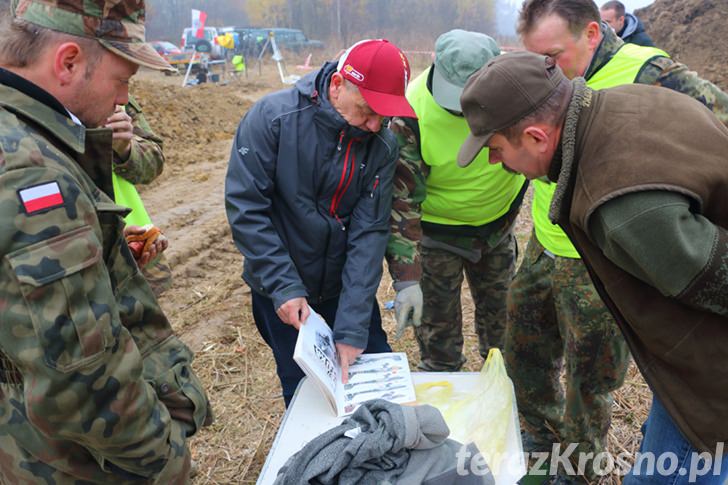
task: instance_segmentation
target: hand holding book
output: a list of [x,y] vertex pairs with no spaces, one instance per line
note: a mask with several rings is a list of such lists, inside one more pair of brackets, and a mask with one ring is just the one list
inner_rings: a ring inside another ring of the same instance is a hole
[[414,402],[416,398],[405,353],[396,353],[363,354],[362,350],[343,343],[335,343],[332,330],[322,317],[310,309],[310,313],[304,324],[300,326],[299,333],[294,353],[294,360],[321,391],[338,417],[350,414],[362,403],[368,400],[377,398],[399,403]]
[[288,300],[276,309],[276,313],[281,320],[285,323],[293,326],[299,331],[301,326],[309,316],[310,312],[306,298],[303,297],[299,297]]

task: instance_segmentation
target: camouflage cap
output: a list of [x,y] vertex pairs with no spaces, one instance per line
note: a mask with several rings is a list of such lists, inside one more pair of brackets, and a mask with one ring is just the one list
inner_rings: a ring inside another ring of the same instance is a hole
[[116,54],[136,64],[158,70],[174,70],[151,46],[145,43],[145,0],[14,0],[16,18],[52,30],[78,36],[97,39],[104,47]]

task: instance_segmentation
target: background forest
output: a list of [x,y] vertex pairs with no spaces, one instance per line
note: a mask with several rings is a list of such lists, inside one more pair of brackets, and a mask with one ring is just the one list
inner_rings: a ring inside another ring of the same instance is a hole
[[412,48],[425,47],[441,33],[456,27],[484,32],[494,36],[508,36],[512,34],[517,8],[508,0],[237,0],[233,1],[211,0],[147,0],[148,10],[148,39],[162,38],[175,42],[183,28],[190,25],[190,10],[194,8],[205,11],[208,15],[206,25],[212,26],[263,27],[288,27],[302,29],[309,38],[333,42],[345,45],[362,38],[373,37],[385,37],[405,47]]
[[[207,12],[207,26],[263,27],[286,27],[302,29],[309,38],[323,40],[337,49],[362,38],[386,37],[404,48],[431,50],[435,37],[452,28],[480,31],[502,40],[513,37],[517,10],[517,0],[147,0],[147,40],[168,40],[179,45],[182,30],[191,25],[191,8]],[[0,15],[5,13],[10,0],[0,0]]]

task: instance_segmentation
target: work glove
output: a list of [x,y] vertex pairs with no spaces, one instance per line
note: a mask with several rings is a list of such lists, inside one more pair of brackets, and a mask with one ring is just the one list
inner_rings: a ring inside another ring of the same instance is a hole
[[[400,282],[394,285],[397,291],[394,303],[395,315],[397,324],[396,327],[395,339],[401,338],[407,326],[419,327],[421,322],[423,303],[423,296],[419,282]],[[398,284],[405,287],[397,289]]]

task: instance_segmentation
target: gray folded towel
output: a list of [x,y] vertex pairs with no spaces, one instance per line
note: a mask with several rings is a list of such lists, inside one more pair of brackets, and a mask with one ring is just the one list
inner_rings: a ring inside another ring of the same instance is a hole
[[[275,485],[304,484],[389,484],[411,485],[430,482],[439,485],[458,484],[494,484],[493,477],[489,472],[484,476],[462,475],[457,473],[457,455],[463,445],[447,438],[449,430],[439,410],[431,406],[402,406],[382,400],[373,400],[365,403],[350,417],[340,425],[325,432],[314,439],[289,459],[279,472]],[[463,461],[463,470],[470,471],[470,458],[478,451],[474,445],[468,445],[468,459]]]

